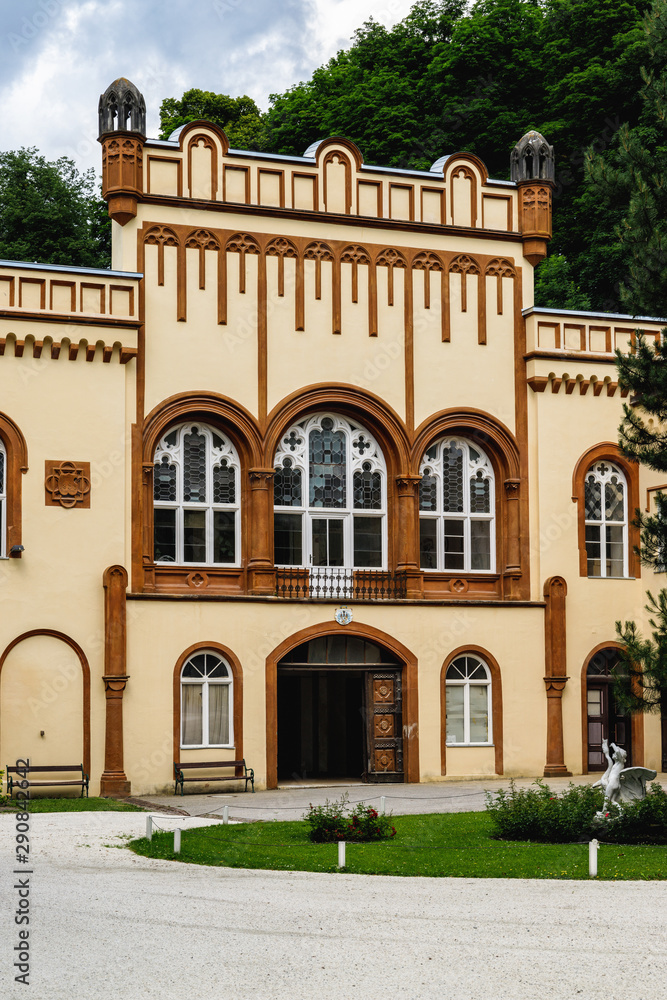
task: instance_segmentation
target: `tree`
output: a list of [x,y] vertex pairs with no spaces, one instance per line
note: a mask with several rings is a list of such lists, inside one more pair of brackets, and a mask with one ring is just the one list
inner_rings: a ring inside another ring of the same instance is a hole
[[98,194],[93,169],[80,174],[73,161],[63,157],[52,163],[39,155],[35,147],[0,153],[0,258],[33,262],[108,268],[111,254],[110,238],[111,226],[106,204]]
[[205,120],[217,124],[225,131],[232,147],[251,150],[263,148],[265,128],[260,110],[251,98],[244,96],[234,98],[227,95],[196,89],[191,89],[183,94],[181,99],[169,98],[163,100],[160,110],[160,138],[167,139],[175,129],[192,121]]
[[567,259],[562,255],[555,254],[546,258],[538,267],[535,277],[535,304],[542,307],[578,310],[591,310],[590,298],[575,281],[572,275],[572,269]]

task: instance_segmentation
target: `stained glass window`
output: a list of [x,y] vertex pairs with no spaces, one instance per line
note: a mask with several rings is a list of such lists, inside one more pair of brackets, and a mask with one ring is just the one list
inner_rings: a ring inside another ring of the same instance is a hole
[[463,439],[443,439],[430,447],[422,460],[419,498],[420,506],[420,564],[422,569],[461,572],[488,572],[493,570],[495,562],[494,505],[494,479],[492,467],[488,458],[480,448]]
[[589,470],[585,477],[584,491],[585,542],[587,558],[587,574],[591,577],[622,577],[627,575],[627,485],[622,471],[610,461],[599,461]]
[[216,430],[201,424],[186,424],[170,430],[159,443],[154,457],[154,560],[159,563],[195,564],[199,565],[238,564],[239,510],[239,460],[233,445]]

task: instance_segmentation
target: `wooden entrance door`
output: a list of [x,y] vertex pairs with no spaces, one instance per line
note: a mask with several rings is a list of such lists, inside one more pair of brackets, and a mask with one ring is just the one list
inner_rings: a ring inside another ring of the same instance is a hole
[[400,670],[368,670],[366,674],[367,767],[365,778],[371,782],[404,782],[403,761],[402,686],[402,675]]

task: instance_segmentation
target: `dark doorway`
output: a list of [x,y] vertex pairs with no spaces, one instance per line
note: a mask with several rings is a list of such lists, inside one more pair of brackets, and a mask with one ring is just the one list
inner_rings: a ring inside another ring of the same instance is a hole
[[607,648],[596,653],[590,661],[587,671],[587,740],[588,768],[590,772],[607,770],[607,762],[602,749],[602,740],[606,739],[627,751],[627,766],[631,766],[631,717],[618,713],[613,694],[613,674],[619,663],[619,654],[616,648]]
[[347,671],[337,672],[324,670],[294,671],[287,667],[278,669],[278,780],[325,778],[352,778],[359,780],[364,769],[364,706],[363,673]]
[[377,644],[351,635],[341,634],[314,639],[290,651],[277,666],[277,721],[278,781],[344,778],[373,781],[403,781],[403,747],[401,693],[401,665],[384,649]]

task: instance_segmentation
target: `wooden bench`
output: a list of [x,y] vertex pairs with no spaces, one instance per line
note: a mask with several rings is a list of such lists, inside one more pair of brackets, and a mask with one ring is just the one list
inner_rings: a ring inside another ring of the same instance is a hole
[[[24,766],[7,766],[6,770],[8,791],[10,798],[13,797],[13,788],[15,784],[20,787],[23,780],[27,780],[29,788],[38,787],[48,787],[81,786],[81,798],[85,793],[88,797],[89,777],[84,771],[83,764],[62,766],[58,765],[40,766],[28,764]],[[80,777],[73,779],[57,779],[34,781],[31,776],[33,773],[42,774],[70,773],[75,771]],[[19,776],[15,779],[13,775]]]
[[[250,781],[254,794],[254,770],[247,767],[245,760],[236,761],[229,761],[174,763],[175,783],[175,793],[177,795],[179,783],[181,788],[181,795],[184,795],[184,782],[239,781],[245,781],[245,792]],[[191,777],[187,777],[182,773],[186,770],[201,769],[214,769],[218,771],[222,769],[234,769],[234,774],[216,775],[202,775]],[[236,773],[238,771],[243,773]]]

